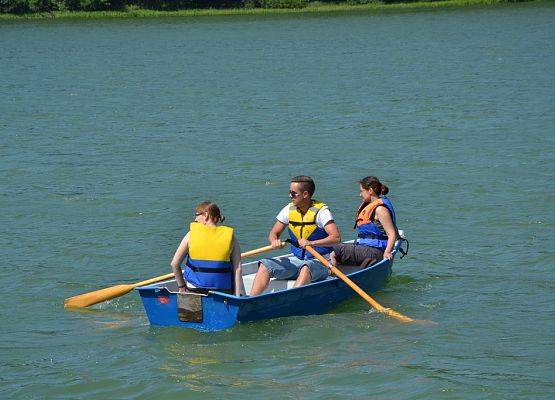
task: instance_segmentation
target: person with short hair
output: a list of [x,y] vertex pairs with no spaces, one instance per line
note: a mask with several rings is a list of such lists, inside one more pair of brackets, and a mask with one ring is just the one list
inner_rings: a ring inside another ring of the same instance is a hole
[[[197,205],[194,220],[190,225],[190,230],[182,240],[173,257],[171,264],[178,286],[179,292],[183,293],[188,291],[197,292],[205,292],[213,290],[234,294],[239,296],[245,293],[242,276],[241,254],[239,245],[234,233],[233,228],[225,226],[217,226],[226,219],[221,214],[219,207],[214,202],[206,201]],[[182,261],[187,258],[184,274],[181,268]]]
[[259,261],[259,267],[254,280],[250,296],[260,295],[268,286],[271,277],[282,280],[295,279],[295,287],[328,278],[328,269],[311,255],[305,248],[308,244],[322,255],[328,257],[332,250],[331,246],[341,241],[339,230],[327,205],[317,200],[312,199],[315,189],[314,181],[309,176],[298,176],[291,179],[289,194],[291,202],[284,207],[276,217],[276,221],[269,234],[268,240],[275,249],[281,248],[280,234],[288,227],[293,255],[287,258],[275,259],[263,259]]
[[391,201],[385,196],[389,191],[388,187],[382,183],[375,176],[369,176],[359,180],[359,192],[363,201],[356,213],[354,229],[357,229],[357,238],[354,243],[342,243],[334,246],[331,256],[332,265],[353,265],[365,267],[375,264],[383,259],[393,259],[392,251],[396,241],[399,237],[398,230],[396,226],[396,215]]

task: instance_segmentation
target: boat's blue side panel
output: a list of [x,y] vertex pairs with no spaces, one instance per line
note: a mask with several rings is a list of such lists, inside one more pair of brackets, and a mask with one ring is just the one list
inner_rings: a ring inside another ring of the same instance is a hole
[[[312,284],[279,292],[266,294],[250,298],[239,307],[237,320],[243,322],[296,315],[306,315],[321,314],[328,311],[338,303],[357,295],[354,291],[339,279],[333,279]],[[366,292],[372,292],[385,285],[391,273],[392,261],[386,261],[374,267],[348,276]]]
[[160,288],[148,286],[138,289],[146,312],[150,323],[153,325],[164,326],[177,326],[206,331],[222,330],[231,327],[236,323],[236,319],[238,308],[229,304],[226,298],[219,296],[200,296],[202,302],[203,316],[203,321],[199,323],[180,321],[178,317],[177,294],[170,292],[165,288]]

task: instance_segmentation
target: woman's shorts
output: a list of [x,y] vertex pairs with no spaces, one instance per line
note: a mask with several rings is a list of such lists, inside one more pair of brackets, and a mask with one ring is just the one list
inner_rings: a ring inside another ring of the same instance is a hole
[[365,268],[378,262],[383,259],[383,250],[373,247],[362,245],[356,245],[353,243],[343,243],[333,246],[334,253],[338,265],[360,266]]
[[269,272],[270,276],[279,280],[293,280],[297,278],[302,267],[306,265],[309,268],[311,276],[311,282],[314,282],[326,279],[328,275],[328,269],[321,263],[317,260],[313,259],[305,260],[301,260],[294,256],[277,259],[263,259],[259,261],[259,265],[263,264]]

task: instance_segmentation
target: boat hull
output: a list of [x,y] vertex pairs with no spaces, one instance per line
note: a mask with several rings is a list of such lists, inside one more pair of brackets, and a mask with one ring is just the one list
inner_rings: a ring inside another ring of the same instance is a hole
[[[239,322],[243,323],[281,317],[323,314],[338,304],[357,295],[350,287],[334,276],[323,281],[313,283],[303,286],[252,297],[240,297],[218,292],[210,292],[206,295],[197,295],[201,305],[201,321],[195,322],[189,320],[185,321],[179,313],[178,298],[179,294],[168,288],[170,281],[148,286],[137,288],[150,323],[156,326],[175,326],[203,331],[215,331],[227,329]],[[393,260],[384,260],[368,268],[349,274],[349,278],[365,291],[369,293],[376,291],[385,285],[392,272]]]

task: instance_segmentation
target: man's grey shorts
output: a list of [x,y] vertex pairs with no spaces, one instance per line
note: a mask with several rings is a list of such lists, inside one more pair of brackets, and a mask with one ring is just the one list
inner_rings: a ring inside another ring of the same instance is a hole
[[259,265],[263,264],[269,272],[270,276],[276,279],[283,280],[293,280],[297,278],[302,267],[307,265],[310,271],[311,277],[311,282],[314,282],[326,279],[328,275],[328,269],[321,263],[315,259],[301,260],[294,256],[277,259],[263,259],[259,261]]

